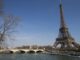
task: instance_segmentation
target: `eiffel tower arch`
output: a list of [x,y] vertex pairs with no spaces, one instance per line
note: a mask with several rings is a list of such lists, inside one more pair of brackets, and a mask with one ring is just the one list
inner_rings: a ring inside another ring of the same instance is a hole
[[[75,40],[71,35],[65,22],[63,12],[62,1],[60,0],[60,7],[59,5],[60,9],[60,24],[59,33],[58,37],[57,37],[55,42],[53,46],[56,48],[58,47],[58,48],[63,49],[61,48],[66,49],[74,48],[74,49],[79,47],[79,44],[75,42]],[[58,46],[59,44],[59,47]]]

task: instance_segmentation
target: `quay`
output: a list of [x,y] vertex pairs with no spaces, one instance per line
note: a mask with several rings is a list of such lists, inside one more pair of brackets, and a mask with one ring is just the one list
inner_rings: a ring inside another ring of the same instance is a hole
[[50,52],[49,54],[54,55],[61,55],[72,56],[76,56],[80,57],[80,52],[70,51],[52,51],[54,52]]

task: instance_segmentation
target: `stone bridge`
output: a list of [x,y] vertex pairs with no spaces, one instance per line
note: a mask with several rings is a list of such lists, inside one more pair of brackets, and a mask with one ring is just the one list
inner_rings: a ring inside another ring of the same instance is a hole
[[0,50],[0,52],[2,52],[5,53],[3,52],[8,53],[45,53],[45,50],[43,49],[9,49],[5,50]]

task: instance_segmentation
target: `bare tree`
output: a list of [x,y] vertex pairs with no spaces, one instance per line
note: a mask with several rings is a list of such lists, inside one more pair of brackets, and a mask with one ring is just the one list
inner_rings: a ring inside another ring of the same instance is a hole
[[1,48],[5,40],[7,40],[7,39],[11,33],[12,32],[13,32],[17,25],[19,21],[18,17],[12,16],[14,15],[8,15],[10,16],[5,16],[2,21],[1,23],[2,23],[0,26],[0,46]]

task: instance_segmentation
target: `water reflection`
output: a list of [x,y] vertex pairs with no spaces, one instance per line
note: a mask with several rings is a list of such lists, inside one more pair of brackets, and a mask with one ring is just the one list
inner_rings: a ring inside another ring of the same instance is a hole
[[67,56],[61,55],[57,55],[53,57],[55,57],[55,60],[80,60],[80,58],[79,57]]
[[42,54],[0,54],[0,60],[80,60],[80,58],[78,57],[65,56],[55,55]]

